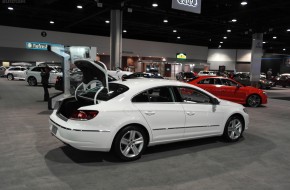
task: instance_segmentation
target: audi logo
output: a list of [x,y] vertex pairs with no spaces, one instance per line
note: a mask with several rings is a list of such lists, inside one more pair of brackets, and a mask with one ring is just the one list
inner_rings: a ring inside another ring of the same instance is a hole
[[189,6],[196,7],[197,5],[197,0],[177,0],[178,3],[181,4]]

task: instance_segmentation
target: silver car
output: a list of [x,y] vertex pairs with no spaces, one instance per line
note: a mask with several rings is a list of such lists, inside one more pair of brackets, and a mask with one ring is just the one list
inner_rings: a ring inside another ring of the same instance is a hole
[[9,68],[5,70],[5,74],[4,74],[7,78],[8,80],[12,80],[16,79],[21,80],[25,80],[26,76],[26,72],[27,68],[26,67],[16,66],[12,66],[14,67],[9,67]]

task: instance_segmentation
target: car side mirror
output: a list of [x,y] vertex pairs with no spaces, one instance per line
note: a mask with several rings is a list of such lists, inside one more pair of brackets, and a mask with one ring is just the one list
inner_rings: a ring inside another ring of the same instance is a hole
[[220,101],[219,103],[218,99],[214,98],[212,98],[212,104],[215,105],[219,105]]
[[235,86],[238,88],[242,87],[238,84]]

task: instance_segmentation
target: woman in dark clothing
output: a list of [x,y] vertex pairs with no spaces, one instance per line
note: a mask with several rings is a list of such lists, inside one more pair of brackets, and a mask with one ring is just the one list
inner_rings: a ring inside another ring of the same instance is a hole
[[49,99],[49,91],[48,93],[49,82],[50,70],[48,66],[45,67],[45,68],[41,70],[41,82],[43,86],[44,90],[44,101],[48,101]]

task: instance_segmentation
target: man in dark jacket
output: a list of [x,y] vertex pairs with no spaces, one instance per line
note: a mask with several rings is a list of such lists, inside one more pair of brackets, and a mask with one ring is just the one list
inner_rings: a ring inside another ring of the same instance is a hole
[[49,93],[48,91],[49,83],[50,69],[47,65],[45,68],[41,70],[41,82],[43,86],[44,90],[44,101],[48,101],[49,99]]

